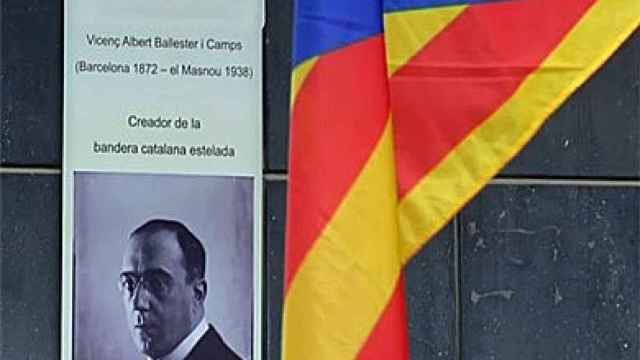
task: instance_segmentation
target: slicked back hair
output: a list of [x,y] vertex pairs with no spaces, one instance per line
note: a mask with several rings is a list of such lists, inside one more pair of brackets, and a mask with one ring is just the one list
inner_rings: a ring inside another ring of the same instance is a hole
[[178,221],[161,219],[153,219],[136,228],[130,235],[130,239],[136,236],[142,236],[155,233],[161,231],[168,231],[175,234],[179,246],[183,254],[183,265],[187,273],[187,283],[197,279],[204,279],[206,260],[206,255],[203,245],[187,227]]

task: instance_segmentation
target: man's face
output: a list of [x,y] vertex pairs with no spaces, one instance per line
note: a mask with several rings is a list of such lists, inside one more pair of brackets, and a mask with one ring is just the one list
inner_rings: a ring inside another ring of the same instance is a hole
[[197,303],[193,286],[187,282],[187,274],[184,266],[183,255],[173,232],[162,230],[153,233],[134,235],[128,243],[124,256],[120,279],[120,283],[123,301],[126,311],[131,334],[136,345],[141,352],[152,357],[163,356],[175,348],[191,331],[196,320],[193,310]]

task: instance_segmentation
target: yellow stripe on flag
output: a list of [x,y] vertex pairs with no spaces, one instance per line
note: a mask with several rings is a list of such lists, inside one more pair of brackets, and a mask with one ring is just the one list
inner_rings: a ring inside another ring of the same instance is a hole
[[389,13],[384,15],[385,27],[385,38],[387,46],[387,60],[389,75],[390,76],[409,61],[419,51],[430,41],[462,13],[468,6],[455,6],[431,8]]
[[301,89],[306,79],[317,62],[319,57],[313,57],[299,65],[293,70],[292,75],[291,86],[290,107],[293,107],[295,100]]
[[400,261],[398,254],[397,199],[391,120],[387,125],[381,138],[370,158],[331,220],[306,257],[290,287],[285,300],[283,358],[308,360],[351,359],[355,358],[375,326],[393,293],[400,274]]
[[430,173],[421,180],[401,201],[399,207],[399,224],[402,242],[401,257],[405,263],[440,229],[526,144],[544,122],[615,50],[640,24],[640,1],[626,0],[600,0],[589,10],[576,26],[542,64],[539,69],[529,76],[510,99],[462,142]]

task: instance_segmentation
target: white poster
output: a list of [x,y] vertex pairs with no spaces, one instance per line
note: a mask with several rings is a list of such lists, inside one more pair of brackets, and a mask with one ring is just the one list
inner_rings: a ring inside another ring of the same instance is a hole
[[263,2],[259,0],[190,0],[178,2],[167,0],[68,0],[65,5],[65,41],[63,235],[62,359],[261,359],[261,336],[262,84],[262,52]]

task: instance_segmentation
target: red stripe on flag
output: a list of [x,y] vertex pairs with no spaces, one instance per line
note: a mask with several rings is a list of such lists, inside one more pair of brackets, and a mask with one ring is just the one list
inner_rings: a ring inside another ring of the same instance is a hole
[[296,99],[292,113],[288,218],[287,227],[287,247],[285,289],[289,288],[290,282],[307,253],[333,215],[345,195],[365,164],[381,135],[388,119],[388,96],[383,37],[380,35],[326,55],[320,58],[307,78]]
[[358,356],[359,360],[393,359],[398,360],[409,359],[407,319],[405,301],[405,281],[404,274],[401,274],[393,295],[388,305],[376,326],[364,345]]
[[476,127],[498,109],[517,89],[527,75],[534,71],[586,12],[595,0],[538,0],[504,2],[493,4],[471,6],[391,78],[391,102],[394,118],[399,194],[401,198]]

